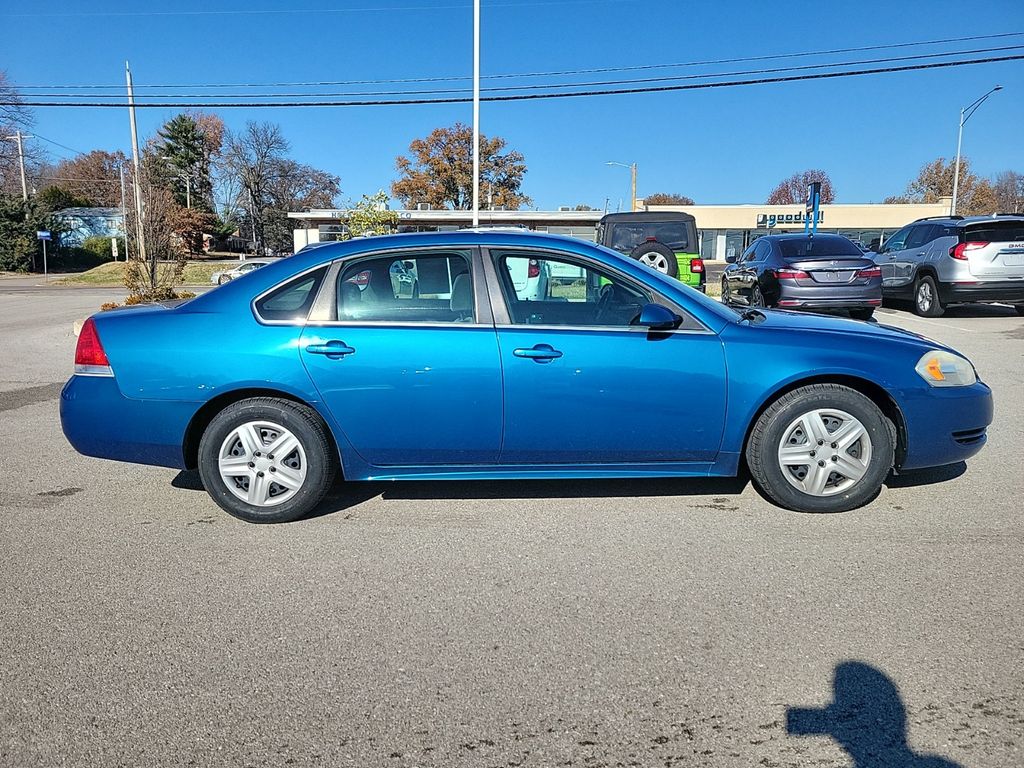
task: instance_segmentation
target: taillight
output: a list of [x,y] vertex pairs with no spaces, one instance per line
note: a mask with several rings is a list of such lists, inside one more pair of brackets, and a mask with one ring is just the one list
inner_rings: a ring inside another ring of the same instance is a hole
[[774,274],[777,279],[809,279],[810,275],[806,271],[786,268],[774,270]]
[[704,263],[702,258],[692,258],[690,261],[690,269],[691,273],[702,273],[704,270]]
[[989,241],[970,241],[957,244],[949,249],[949,255],[954,258],[960,260],[968,260],[967,251],[983,248],[989,245]]
[[528,278],[536,278],[540,276],[540,268],[538,260],[534,259],[530,259],[528,266]]
[[90,317],[86,320],[81,329],[77,342],[74,365],[75,373],[79,374],[100,375],[112,375],[112,370],[96,329],[94,320]]
[[881,278],[881,270],[878,265],[870,267],[858,271],[855,278],[865,278],[869,279],[874,278]]

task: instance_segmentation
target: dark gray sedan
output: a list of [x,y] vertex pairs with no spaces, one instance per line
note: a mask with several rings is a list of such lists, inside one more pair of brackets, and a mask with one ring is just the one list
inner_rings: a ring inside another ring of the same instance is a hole
[[857,319],[868,320],[882,301],[880,268],[846,237],[833,234],[808,234],[766,235],[755,241],[739,258],[727,258],[728,265],[722,276],[722,302],[730,305],[772,307],[817,311],[844,310]]

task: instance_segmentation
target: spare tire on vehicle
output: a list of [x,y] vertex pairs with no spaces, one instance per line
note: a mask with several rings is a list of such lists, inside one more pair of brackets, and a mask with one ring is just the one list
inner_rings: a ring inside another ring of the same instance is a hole
[[678,263],[674,252],[664,244],[654,241],[649,241],[637,245],[629,254],[631,258],[642,262],[662,273],[674,277],[678,277]]

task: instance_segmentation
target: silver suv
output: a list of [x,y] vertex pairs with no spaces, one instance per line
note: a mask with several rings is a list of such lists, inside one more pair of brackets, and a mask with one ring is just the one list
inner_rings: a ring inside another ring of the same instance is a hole
[[881,269],[884,297],[912,299],[916,314],[931,317],[941,316],[948,304],[982,302],[1001,302],[1015,304],[1018,314],[1024,315],[1024,215],[997,214],[993,216],[937,217],[917,220],[890,236],[874,258]]

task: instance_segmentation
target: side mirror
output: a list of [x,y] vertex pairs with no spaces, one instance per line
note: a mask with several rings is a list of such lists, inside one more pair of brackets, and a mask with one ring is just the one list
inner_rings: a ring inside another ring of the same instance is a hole
[[725,256],[725,262],[731,264],[736,262],[738,257],[734,254],[730,254]]
[[683,320],[669,309],[661,305],[652,303],[644,305],[635,324],[656,331],[666,331],[676,329]]

